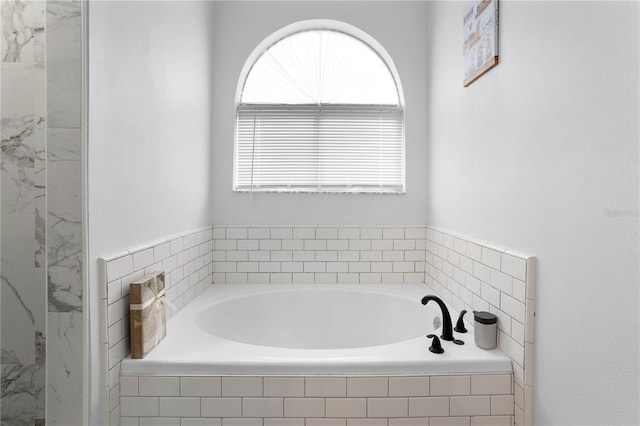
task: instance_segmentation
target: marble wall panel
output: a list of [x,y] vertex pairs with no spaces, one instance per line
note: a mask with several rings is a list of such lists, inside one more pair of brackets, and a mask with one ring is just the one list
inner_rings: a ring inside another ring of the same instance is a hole
[[50,161],[48,165],[48,229],[47,242],[48,264],[49,312],[69,312],[82,310],[82,229],[81,216],[82,212],[81,199],[81,161]]
[[34,121],[35,126],[34,135],[35,139],[33,147],[33,202],[35,226],[35,257],[34,262],[36,267],[44,268],[46,264],[46,212],[47,196],[46,189],[47,147],[46,108],[46,97],[41,94],[46,94],[46,77],[44,69],[35,68],[34,73],[34,77],[35,81],[34,88],[36,95],[34,98]]
[[3,355],[3,362],[1,366],[2,383],[0,397],[2,402],[0,416],[3,424],[16,425],[33,425],[35,422],[35,401],[33,393],[34,388],[33,383],[34,373],[34,369],[33,365],[24,365],[7,358]]
[[82,228],[81,217],[82,213],[81,186],[82,177],[80,155],[81,133],[79,129],[48,129],[48,170],[48,240],[48,267],[49,312],[61,312],[82,311]]
[[47,104],[48,122],[47,137],[48,141],[47,190],[48,209],[47,218],[47,233],[49,312],[78,312],[82,310],[82,208],[81,119],[81,65],[82,53],[81,30],[81,1],[47,1],[47,28]]
[[36,405],[35,385],[36,375],[36,354],[34,316],[34,270],[32,260],[32,240],[28,237],[33,235],[33,223],[28,215],[12,214],[2,214],[2,268],[1,303],[0,310],[2,314],[1,371],[0,384],[2,403],[0,407],[0,415],[3,424],[34,424]]
[[47,49],[46,53],[48,90],[47,103],[49,128],[80,128],[82,117],[82,44],[81,37],[82,33],[81,4],[80,0],[66,0],[62,1],[47,1],[46,15],[47,33]]
[[47,350],[46,346],[47,332],[47,299],[46,284],[47,280],[45,267],[35,267],[35,281],[38,285],[38,289],[35,294],[34,307],[35,351],[34,391],[35,402],[36,404],[35,411],[36,419],[44,419],[45,415],[46,395],[46,358]]
[[56,163],[60,163],[77,162],[81,161],[81,133],[80,129],[70,128],[49,128],[47,131],[47,156],[49,164]]
[[47,386],[47,413],[46,417],[48,425],[82,425],[82,374],[83,354],[82,343],[83,317],[81,313],[72,312],[68,313],[56,313],[48,313],[48,323],[49,349],[47,359],[47,372],[49,380]]
[[82,120],[82,3],[78,0],[46,1],[46,10],[47,128],[47,187],[46,238],[48,297],[47,363],[46,420],[48,425],[82,425],[83,413],[82,394],[83,374],[83,346],[82,279],[83,271],[82,192],[81,126]]
[[68,58],[73,58],[77,59],[81,58],[82,54],[81,11],[81,4],[80,0],[60,0],[56,1],[48,0],[46,6],[47,40],[55,39],[55,43],[47,45],[47,57]]
[[[38,281],[34,250],[36,227],[33,193],[33,150],[28,146],[26,137],[18,141],[8,136],[3,127],[2,136],[2,179],[11,191],[3,191],[2,210],[0,225],[2,232],[0,237],[1,255],[1,278],[2,284],[0,288],[2,341],[1,340],[2,366],[2,420],[11,419],[12,424],[32,423],[35,415],[35,383],[43,385],[42,375],[37,373],[36,353],[38,346],[43,347],[44,335],[36,332],[36,324],[42,329],[44,322],[36,312],[45,306],[38,303],[39,296],[46,295],[46,281]],[[16,150],[26,154],[22,157],[16,156]]]
[[31,261],[31,239],[29,235],[33,235],[33,224],[30,217],[14,214],[4,214],[2,218],[2,235],[0,239],[2,246],[2,317],[2,348],[3,354],[9,352],[23,364],[35,364],[35,351],[34,340],[35,326],[34,307],[35,303],[34,290],[35,270]]
[[82,263],[81,136],[82,38],[80,1],[2,0],[0,4],[0,204],[0,274],[3,282],[0,288],[1,366],[1,423],[15,425],[38,425],[51,424],[82,424],[82,418],[82,343]]
[[0,55],[3,63],[34,63],[42,67],[44,63],[44,51],[45,1],[27,1],[5,0],[2,4],[1,23],[3,28]]
[[46,77],[44,67],[44,44],[45,6],[43,1],[9,1],[1,2],[0,59],[1,148],[0,152],[1,182],[0,209],[2,213],[0,223],[1,274],[2,284],[0,288],[2,341],[0,345],[1,353],[1,416],[3,424],[32,425],[44,417],[45,351],[46,276],[44,269],[45,252],[43,215],[46,211],[46,157]]
[[34,165],[36,144],[34,102],[34,66],[26,64],[3,64],[1,77],[2,91],[1,109],[2,113],[1,179],[2,183],[2,214],[33,214],[34,180]]

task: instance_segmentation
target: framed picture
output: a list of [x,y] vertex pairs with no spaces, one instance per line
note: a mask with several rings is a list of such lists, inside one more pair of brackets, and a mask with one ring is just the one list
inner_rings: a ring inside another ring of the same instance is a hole
[[466,3],[464,8],[463,25],[463,41],[464,75],[463,85],[466,87],[494,66],[498,64],[498,0],[473,0]]

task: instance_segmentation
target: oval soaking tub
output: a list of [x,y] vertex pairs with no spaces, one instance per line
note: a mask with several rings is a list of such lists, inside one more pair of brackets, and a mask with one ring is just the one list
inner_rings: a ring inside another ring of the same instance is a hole
[[424,307],[414,299],[384,292],[345,287],[331,287],[319,288],[304,286],[298,286],[277,291],[261,292],[230,298],[209,304],[196,315],[196,322],[199,328],[211,335],[237,342],[263,346],[299,349],[342,349],[386,345],[422,336],[438,315],[435,306]]
[[[475,347],[472,327],[467,334],[454,333],[455,337],[466,342],[462,347],[442,340],[445,354],[434,354],[428,351],[430,341],[425,335],[434,332],[434,320],[439,324],[441,315],[436,303],[421,304],[422,297],[433,292],[424,284],[350,285],[261,285],[215,284],[168,321],[166,338],[144,358],[139,360],[124,359],[121,366],[121,374],[170,374],[177,375],[200,374],[255,374],[266,375],[289,374],[411,374],[489,372],[512,372],[511,361],[499,350],[483,350]],[[455,324],[457,312],[450,312]]]

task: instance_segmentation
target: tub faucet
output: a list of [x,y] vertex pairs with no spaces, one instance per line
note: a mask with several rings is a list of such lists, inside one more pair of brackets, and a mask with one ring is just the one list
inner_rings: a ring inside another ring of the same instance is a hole
[[450,314],[446,306],[442,300],[436,296],[432,295],[426,295],[422,300],[422,304],[425,305],[430,301],[433,300],[438,304],[441,310],[443,319],[442,335],[441,336],[442,339],[448,341],[452,341],[454,340],[452,328],[452,324]]

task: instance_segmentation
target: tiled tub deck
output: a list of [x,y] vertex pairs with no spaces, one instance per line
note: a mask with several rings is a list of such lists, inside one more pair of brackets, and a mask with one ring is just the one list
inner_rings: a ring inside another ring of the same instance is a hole
[[179,426],[213,425],[226,426],[437,426],[441,425],[490,426],[509,426],[513,424],[514,403],[512,374],[466,374],[462,375],[397,376],[151,376],[123,375],[120,379],[120,394],[121,426],[152,426],[166,425]]

